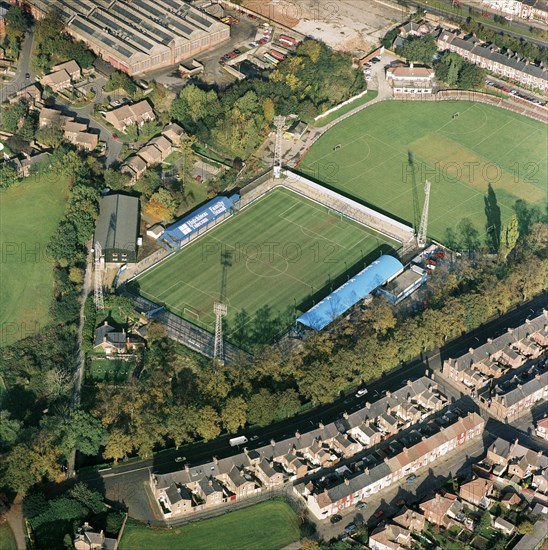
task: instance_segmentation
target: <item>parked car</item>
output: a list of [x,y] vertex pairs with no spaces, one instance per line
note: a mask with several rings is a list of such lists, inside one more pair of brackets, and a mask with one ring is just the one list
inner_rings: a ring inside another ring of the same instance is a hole
[[238,55],[242,52],[238,49],[234,49],[233,52]]
[[182,456],[180,456],[175,458],[175,462],[178,463],[184,462],[186,459],[186,457]]
[[365,388],[360,388],[355,395],[357,397],[361,397],[367,394],[368,392],[369,391]]
[[375,518],[379,518],[384,515],[384,511],[382,510],[377,510],[379,511],[375,512],[374,516]]
[[406,478],[406,482],[410,484],[416,481],[417,478],[415,474],[411,474]]
[[356,530],[356,525],[353,523],[351,523],[345,527],[344,531],[346,534],[350,534],[354,531]]
[[366,502],[361,502],[356,505],[356,509],[359,510],[366,509],[368,505]]
[[28,79],[30,78],[30,73],[27,72],[25,75],[25,78]]
[[335,524],[339,522],[343,519],[341,515],[337,514],[335,514],[330,518],[330,522],[333,524]]
[[119,137],[116,133],[112,133],[112,137],[117,140],[119,139]]

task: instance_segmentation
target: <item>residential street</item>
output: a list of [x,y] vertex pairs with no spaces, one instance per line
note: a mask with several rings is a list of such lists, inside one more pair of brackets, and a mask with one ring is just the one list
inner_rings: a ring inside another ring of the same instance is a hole
[[[276,423],[262,429],[245,431],[248,438],[257,437],[245,445],[250,450],[261,446],[271,439],[279,440],[293,434],[298,430],[302,433],[321,421],[326,424],[341,417],[344,411],[352,412],[362,407],[366,400],[374,401],[377,395],[400,386],[408,379],[421,377],[427,369],[433,370],[441,391],[454,400],[460,397],[459,393],[435,373],[440,370],[444,359],[461,355],[471,347],[477,347],[494,335],[500,334],[510,327],[519,326],[528,317],[541,311],[546,302],[545,293],[508,313],[449,343],[440,350],[436,350],[395,370],[378,380],[367,384],[368,395],[361,398],[343,396],[333,403],[312,409],[301,415],[283,422]],[[213,456],[223,458],[234,453],[234,449],[228,445],[228,435],[204,444],[196,444],[165,451],[148,460],[120,466],[101,472],[83,472],[77,477],[104,491],[109,499],[124,502],[129,508],[130,515],[139,519],[156,521],[148,503],[148,498],[144,490],[139,490],[148,479],[149,472],[162,473],[179,470],[181,466],[174,461],[177,456],[186,456],[185,463],[194,465],[211,460]],[[518,436],[526,443],[530,442],[527,432],[528,418],[522,418],[516,426],[509,426],[489,419],[488,428],[492,438],[499,436],[513,439]],[[459,408],[464,411],[474,410],[486,417],[485,411],[480,411],[476,402],[468,397],[459,403]],[[531,446],[542,448],[543,443],[535,437]],[[543,409],[534,409],[535,419],[542,415]],[[430,487],[429,483],[423,487]]]
[[[0,86],[0,101],[4,102],[13,94],[35,82],[35,74],[30,67],[30,62],[32,55],[32,51],[34,46],[33,41],[34,36],[32,31],[27,31],[25,38],[23,42],[17,66],[16,75],[14,79],[1,85]],[[25,78],[27,73],[29,74],[29,78]]]

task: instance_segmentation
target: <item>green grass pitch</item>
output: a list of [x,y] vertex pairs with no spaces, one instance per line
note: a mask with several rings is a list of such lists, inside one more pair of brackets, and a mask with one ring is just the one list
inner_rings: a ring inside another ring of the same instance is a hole
[[396,250],[400,244],[341,216],[284,188],[276,188],[259,200],[138,278],[130,285],[144,296],[158,303],[165,304],[169,310],[212,331],[214,327],[213,305],[220,298],[223,266],[220,264],[228,251],[231,265],[226,267],[226,301],[228,308],[226,335],[230,341],[234,318],[238,311],[245,310],[249,315],[251,324],[258,310],[267,305],[273,315],[287,317],[286,326],[294,320],[294,308],[302,312],[345,281],[347,272],[354,274],[383,251]]
[[417,185],[420,211],[423,203],[425,178],[431,181],[429,236],[443,242],[447,228],[454,228],[462,218],[469,217],[481,234],[485,235],[486,217],[484,210],[484,198],[489,182],[496,193],[503,224],[513,214],[512,206],[518,198],[543,207],[546,203],[548,174],[546,155],[548,148],[548,135],[545,124],[499,108],[466,101],[421,102],[384,101],[360,112],[326,132],[311,148],[299,166],[299,171],[358,200],[397,217],[410,224],[414,223],[413,190],[413,173]]
[[127,523],[120,545],[120,550],[153,549],[158,550],[276,550],[300,539],[300,519],[288,504],[281,500],[271,500],[216,517],[169,529],[152,529],[131,519]]
[[0,263],[0,346],[10,344],[23,337],[30,336],[43,328],[50,320],[49,308],[51,304],[53,289],[53,260],[49,257],[46,247],[63,214],[68,194],[68,180],[56,174],[41,173],[32,176],[6,190],[0,190],[0,247],[2,259]]

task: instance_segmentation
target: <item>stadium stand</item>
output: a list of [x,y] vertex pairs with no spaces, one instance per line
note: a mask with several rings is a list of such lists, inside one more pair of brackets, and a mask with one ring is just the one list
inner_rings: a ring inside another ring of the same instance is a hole
[[239,206],[240,196],[236,194],[229,197],[219,196],[213,199],[187,216],[176,222],[168,227],[158,241],[173,250],[180,248],[222,221],[233,214],[234,209]]
[[383,255],[347,282],[334,291],[309,310],[296,319],[298,323],[315,330],[321,330],[327,326],[354,305],[371,293],[375,289],[391,280],[403,271],[404,265],[397,259],[388,255]]

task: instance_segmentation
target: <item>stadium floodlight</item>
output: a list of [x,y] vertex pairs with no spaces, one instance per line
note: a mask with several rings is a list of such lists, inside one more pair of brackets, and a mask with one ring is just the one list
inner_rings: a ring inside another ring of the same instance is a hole
[[424,189],[425,193],[425,197],[422,214],[421,221],[417,238],[417,245],[421,248],[425,248],[426,244],[426,238],[428,221],[429,203],[431,185],[429,181],[426,179]]
[[283,126],[285,122],[285,116],[277,115],[274,120],[274,124],[276,129],[275,140],[274,160],[273,167],[273,173],[275,178],[279,178],[281,176],[282,158],[282,132]]

